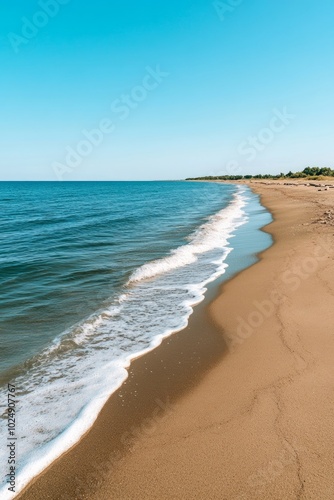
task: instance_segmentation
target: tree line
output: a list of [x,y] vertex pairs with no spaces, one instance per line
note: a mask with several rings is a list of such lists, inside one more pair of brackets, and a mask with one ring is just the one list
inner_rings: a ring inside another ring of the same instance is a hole
[[263,179],[287,179],[296,178],[317,179],[321,177],[334,177],[334,170],[328,167],[306,167],[303,171],[299,172],[294,172],[290,171],[286,174],[282,173],[276,175],[268,174],[246,175],[232,175],[212,176],[208,176],[193,178],[188,178],[185,180],[236,180]]

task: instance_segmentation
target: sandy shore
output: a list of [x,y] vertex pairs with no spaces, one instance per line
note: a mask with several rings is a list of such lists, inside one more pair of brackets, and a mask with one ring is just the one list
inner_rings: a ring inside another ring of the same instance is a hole
[[110,399],[93,428],[81,442],[39,477],[20,498],[29,499],[169,499],[306,499],[327,500],[334,497],[333,465],[334,461],[333,421],[334,417],[334,253],[333,248],[334,214],[326,213],[334,206],[334,189],[319,192],[315,187],[252,183],[253,189],[262,195],[262,202],[273,213],[275,220],[267,229],[274,237],[275,244],[261,256],[261,261],[226,283],[208,311],[204,304],[198,307],[186,330],[171,337],[157,349],[133,363],[128,382]]

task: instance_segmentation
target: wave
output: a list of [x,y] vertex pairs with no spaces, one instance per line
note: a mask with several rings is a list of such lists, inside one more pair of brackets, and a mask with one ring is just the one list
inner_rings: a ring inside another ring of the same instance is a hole
[[149,279],[176,269],[195,263],[198,259],[198,255],[208,252],[215,249],[224,247],[230,234],[239,224],[243,222],[244,213],[243,209],[246,204],[242,196],[243,191],[240,187],[238,192],[234,194],[234,198],[230,204],[215,215],[209,217],[208,221],[199,227],[195,233],[190,238],[190,243],[171,251],[170,255],[161,259],[158,259],[143,265],[134,272],[130,278],[128,284],[132,284],[144,280]]
[[[246,189],[239,187],[229,205],[205,221],[188,239],[188,243],[174,250],[167,257],[144,264],[133,273],[123,293],[108,306],[66,331],[50,345],[26,364],[27,373],[17,379],[17,385],[21,388],[20,411],[26,417],[21,423],[20,451],[21,461],[17,482],[18,493],[34,477],[70,448],[93,424],[103,406],[112,393],[116,391],[128,376],[127,369],[133,359],[157,347],[165,338],[186,326],[195,304],[203,300],[207,284],[223,274],[227,266],[225,261],[232,248],[229,242],[237,228],[247,222],[248,218],[244,210],[247,202],[244,194]],[[0,482],[0,495],[4,500],[10,497],[5,489]],[[56,414],[57,420],[51,417]]]

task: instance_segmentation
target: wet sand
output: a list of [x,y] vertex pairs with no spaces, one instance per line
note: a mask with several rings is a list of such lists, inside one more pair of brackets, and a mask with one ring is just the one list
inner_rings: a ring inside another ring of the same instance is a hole
[[30,499],[177,499],[309,499],[326,500],[334,497],[332,466],[334,462],[333,426],[334,408],[334,254],[333,247],[334,223],[330,211],[334,204],[334,189],[319,192],[317,187],[289,186],[252,182],[253,189],[262,195],[262,202],[273,213],[275,221],[266,228],[273,236],[276,243],[261,255],[261,260],[226,283],[209,308],[205,302],[198,306],[187,329],[169,338],[159,348],[132,363],[128,382],[111,397],[91,430],[77,445],[42,474],[19,498]]
[[[63,455],[31,483],[18,497],[25,500],[54,499],[65,500],[91,498],[102,488],[111,473],[118,468],[123,458],[131,454],[138,439],[153,437],[167,417],[174,412],[178,401],[204,378],[205,374],[220,361],[227,351],[226,343],[220,331],[214,324],[208,313],[208,299],[196,307],[187,328],[165,339],[159,347],[132,362],[127,381],[110,398],[90,430],[77,445]],[[112,493],[104,498],[117,498]]]

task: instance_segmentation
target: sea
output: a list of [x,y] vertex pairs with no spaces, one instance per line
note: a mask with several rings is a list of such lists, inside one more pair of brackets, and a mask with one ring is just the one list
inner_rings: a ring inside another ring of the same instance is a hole
[[[17,493],[33,478],[80,439],[93,423],[108,398],[126,380],[131,360],[157,347],[164,338],[185,328],[195,305],[202,301],[208,288],[257,261],[257,253],[272,245],[271,237],[260,229],[272,220],[269,212],[261,205],[259,197],[246,186],[203,182],[168,181],[160,182],[0,182],[0,412],[0,498],[4,500],[15,497],[9,489],[9,444],[15,439],[15,480]],[[8,384],[15,389],[15,425],[8,420]]]

